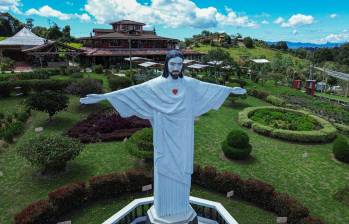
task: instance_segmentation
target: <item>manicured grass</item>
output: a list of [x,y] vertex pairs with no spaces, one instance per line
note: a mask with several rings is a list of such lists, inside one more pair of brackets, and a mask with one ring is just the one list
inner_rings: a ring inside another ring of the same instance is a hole
[[5,40],[7,37],[0,36],[0,41]]
[[[278,191],[286,192],[304,203],[310,210],[312,215],[320,217],[329,223],[344,224],[349,222],[349,208],[343,204],[334,199],[334,195],[338,190],[343,189],[349,180],[349,165],[338,162],[333,159],[331,149],[332,144],[307,145],[291,143],[265,137],[238,126],[237,121],[238,112],[248,106],[262,106],[268,104],[255,98],[249,97],[240,104],[231,105],[228,100],[219,111],[212,111],[200,118],[195,127],[195,163],[214,166],[221,170],[225,170],[240,174],[244,178],[257,178],[274,185]],[[42,177],[38,174],[37,169],[15,153],[15,145],[11,145],[6,151],[0,154],[0,170],[4,174],[0,179],[0,223],[11,223],[14,214],[33,201],[47,197],[48,192],[60,186],[79,180],[85,180],[94,175],[124,170],[139,166],[137,160],[128,154],[122,142],[112,142],[87,145],[84,151],[73,161],[69,163],[65,173],[55,177]],[[52,123],[47,122],[47,114],[34,111],[25,133],[18,141],[22,141],[35,134],[34,127],[44,126],[44,132],[63,133],[78,121],[87,116],[89,112],[97,110],[96,106],[80,107],[77,97],[72,97],[68,110],[57,114]],[[222,157],[221,143],[232,129],[243,129],[249,134],[253,148],[251,161],[241,162],[228,161]],[[198,189],[194,189],[194,195],[203,196],[209,199],[221,201],[233,214],[240,223],[271,223],[273,215],[267,214],[263,211],[240,202],[232,201],[226,202],[224,197]],[[98,203],[73,216],[75,223],[90,223],[85,220],[94,220],[103,215],[103,219],[114,213],[132,199],[127,197],[123,200],[116,200],[111,203]],[[1,98],[1,105],[5,105],[7,110],[14,110],[24,98]],[[304,153],[308,154],[308,158],[303,158]],[[253,217],[258,217],[258,222]],[[5,107],[1,106],[1,111]]]

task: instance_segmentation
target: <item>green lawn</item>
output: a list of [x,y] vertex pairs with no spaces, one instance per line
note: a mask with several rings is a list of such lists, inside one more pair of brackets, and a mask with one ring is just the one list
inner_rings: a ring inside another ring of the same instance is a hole
[[5,40],[7,37],[0,36],[0,41]]
[[[349,165],[334,161],[331,152],[331,144],[309,145],[290,143],[261,136],[247,129],[244,129],[249,135],[253,146],[252,160],[244,163],[228,161],[222,157],[220,146],[226,135],[233,129],[242,129],[237,123],[237,113],[247,106],[257,106],[266,105],[266,103],[255,98],[248,97],[243,104],[232,105],[227,101],[220,110],[211,112],[201,117],[195,127],[196,140],[195,138],[195,163],[214,166],[221,170],[231,171],[239,174],[244,178],[257,178],[272,184],[279,191],[286,192],[303,202],[310,210],[312,215],[320,217],[329,223],[344,224],[349,223],[349,207],[335,200],[333,196],[337,191],[345,187],[349,180]],[[68,164],[67,172],[55,177],[45,178],[37,175],[37,169],[16,154],[14,144],[0,154],[0,170],[4,174],[0,179],[0,223],[6,224],[11,222],[13,215],[31,202],[46,197],[48,192],[65,184],[80,180],[86,180],[92,176],[117,171],[126,170],[130,168],[139,166],[137,160],[128,154],[122,142],[113,142],[109,143],[90,144],[76,159]],[[29,122],[25,133],[18,141],[22,141],[35,134],[34,127],[43,126],[47,132],[63,133],[76,122],[87,116],[89,112],[97,110],[96,106],[80,108],[77,97],[72,97],[68,110],[58,114],[51,123],[47,123],[47,115],[39,112],[34,112]],[[222,196],[214,194],[198,188],[194,188],[193,194],[222,202],[233,214],[239,223],[272,223],[274,215],[253,207],[243,202],[228,201]],[[102,220],[115,212],[131,200],[132,196],[110,202],[97,203],[74,213],[71,217],[75,223],[87,223],[86,220]],[[13,111],[22,106],[23,98],[13,98],[1,99],[0,111]],[[309,158],[302,158],[305,152],[309,154]]]
[[349,97],[342,96],[340,95],[336,95],[325,93],[321,93],[317,92],[316,95],[331,99],[338,100],[348,103],[349,103]]
[[[267,48],[261,47],[248,48],[239,46],[240,47],[226,48],[221,48],[227,50],[234,59],[234,60],[238,60],[240,56],[247,56],[250,58],[266,58],[270,60],[274,58],[276,54],[280,53],[284,55],[288,55],[292,58],[297,61],[305,61],[288,53],[271,49]],[[198,47],[194,48],[194,50],[205,53],[206,53],[210,50],[218,47],[213,47],[209,45],[201,45]]]

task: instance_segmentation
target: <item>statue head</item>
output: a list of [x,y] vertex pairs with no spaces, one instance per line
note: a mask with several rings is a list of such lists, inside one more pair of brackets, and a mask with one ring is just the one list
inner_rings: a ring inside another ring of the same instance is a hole
[[163,77],[167,78],[170,74],[173,79],[178,79],[178,77],[183,78],[183,63],[184,57],[182,53],[178,50],[172,50],[167,53],[164,68]]

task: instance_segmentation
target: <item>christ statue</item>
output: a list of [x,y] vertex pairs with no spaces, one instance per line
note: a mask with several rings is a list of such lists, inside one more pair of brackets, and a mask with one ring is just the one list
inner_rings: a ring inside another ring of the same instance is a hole
[[119,113],[123,117],[129,117],[134,115],[150,121],[153,129],[154,161],[154,204],[148,212],[152,223],[190,223],[196,214],[190,205],[189,201],[191,182],[191,176],[193,172],[194,148],[194,122],[196,118],[212,109],[217,110],[231,93],[241,95],[246,93],[246,90],[239,87],[233,88],[204,82],[183,75],[183,62],[184,58],[181,52],[177,50],[170,50],[167,55],[162,76],[157,77],[141,84],[105,94],[90,94],[80,100],[81,104],[91,104],[96,103],[102,100],[108,100]]

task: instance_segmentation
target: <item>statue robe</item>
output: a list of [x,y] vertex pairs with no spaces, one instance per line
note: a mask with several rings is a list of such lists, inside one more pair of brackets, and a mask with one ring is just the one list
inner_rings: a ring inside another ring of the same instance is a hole
[[[194,119],[212,109],[218,109],[223,103],[230,93],[234,92],[234,88],[207,83],[188,77],[179,78],[175,80],[170,77],[166,78],[161,76],[141,84],[106,94],[99,95],[97,99],[88,97],[81,99],[81,103],[94,103],[100,100],[107,99],[120,114],[123,118],[135,115],[141,118],[150,120],[153,128],[154,162],[154,202],[155,210],[158,216],[162,217],[181,214],[186,214],[190,208],[189,200],[191,181],[191,175],[193,172],[194,148]],[[235,88],[236,94],[241,94],[241,88]]]

